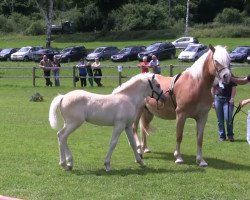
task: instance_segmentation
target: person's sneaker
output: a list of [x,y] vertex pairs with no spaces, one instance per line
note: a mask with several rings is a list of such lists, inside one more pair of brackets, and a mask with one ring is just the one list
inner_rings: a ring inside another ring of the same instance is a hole
[[221,142],[226,141],[226,138],[219,138],[220,143]]
[[234,138],[232,137],[228,137],[228,139],[230,142],[234,142]]

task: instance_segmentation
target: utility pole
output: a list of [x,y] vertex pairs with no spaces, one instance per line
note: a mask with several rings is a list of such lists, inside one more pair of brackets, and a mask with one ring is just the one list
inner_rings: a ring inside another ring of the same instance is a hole
[[185,32],[185,36],[188,36],[188,30],[189,16],[189,2],[191,1],[187,0],[187,5],[186,18]]

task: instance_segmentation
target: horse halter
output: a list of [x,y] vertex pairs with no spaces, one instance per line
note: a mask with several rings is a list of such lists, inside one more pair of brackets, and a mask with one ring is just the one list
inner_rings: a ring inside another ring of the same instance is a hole
[[[150,87],[152,91],[151,98],[153,98],[154,94],[154,92],[157,96],[156,102],[157,101],[158,102],[163,93],[163,91],[162,89],[160,93],[158,93],[158,92],[154,90],[152,83],[152,81],[150,80],[148,80]],[[152,79],[153,81],[154,78],[154,74]]]

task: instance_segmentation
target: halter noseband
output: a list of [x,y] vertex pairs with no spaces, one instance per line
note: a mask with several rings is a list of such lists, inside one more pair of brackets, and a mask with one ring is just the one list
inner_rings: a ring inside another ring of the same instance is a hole
[[157,101],[158,102],[163,93],[163,91],[162,89],[160,93],[158,93],[158,92],[154,90],[151,80],[148,80],[150,87],[152,91],[151,98],[153,98],[154,94],[154,92],[157,96],[156,102]]

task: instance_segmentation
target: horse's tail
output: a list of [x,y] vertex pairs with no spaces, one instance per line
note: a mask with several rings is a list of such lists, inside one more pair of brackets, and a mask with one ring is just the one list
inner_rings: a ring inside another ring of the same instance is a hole
[[57,122],[58,121],[57,118],[57,109],[59,106],[63,97],[65,96],[63,95],[59,95],[57,96],[52,100],[49,111],[49,121],[52,128],[55,129],[58,127]]
[[150,123],[152,120],[154,116],[146,107],[145,108],[140,118],[139,125],[140,125],[140,129],[142,133],[142,137],[146,137],[146,135],[148,135],[153,132],[155,132],[156,128],[151,125],[150,124]]

